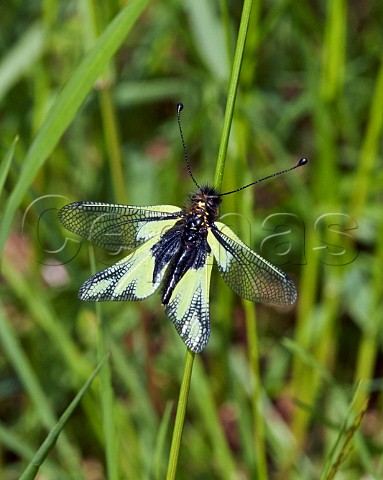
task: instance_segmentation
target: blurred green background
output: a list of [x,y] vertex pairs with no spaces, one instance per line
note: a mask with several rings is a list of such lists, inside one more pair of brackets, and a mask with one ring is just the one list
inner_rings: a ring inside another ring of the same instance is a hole
[[[75,412],[42,469],[42,479],[164,478],[185,352],[185,348],[163,311],[158,293],[141,303],[86,304],[77,299],[78,288],[91,274],[122,258],[97,249],[91,255],[88,243],[65,231],[57,222],[57,210],[67,202],[86,200],[142,205],[165,204],[182,205],[194,187],[186,169],[176,121],[176,102],[184,102],[183,129],[194,174],[200,183],[213,181],[242,2],[195,0],[159,2],[131,1],[129,10],[120,2],[63,1],[25,2],[9,0],[0,17],[1,219],[0,244],[5,247],[1,258],[0,365],[0,479],[17,479],[46,435],[93,370],[104,348],[110,355],[109,415],[102,384],[98,377]],[[298,285],[298,304],[288,309],[245,303],[227,288],[214,269],[211,288],[212,337],[206,350],[196,358],[178,467],[178,479],[330,478],[332,465],[338,479],[383,478],[382,351],[383,228],[381,202],[383,198],[382,149],[383,91],[383,2],[352,1],[300,2],[267,0],[254,2],[243,63],[222,191],[227,191],[296,163],[303,155],[310,159],[308,166],[223,199],[222,214],[238,213],[225,219],[251,247],[288,272]],[[359,414],[369,396],[371,401],[359,427]]]

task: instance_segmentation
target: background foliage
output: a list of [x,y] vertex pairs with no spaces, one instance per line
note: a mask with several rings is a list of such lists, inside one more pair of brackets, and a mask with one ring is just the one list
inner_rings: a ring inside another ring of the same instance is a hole
[[[181,205],[193,186],[185,167],[175,116],[176,102],[184,102],[183,127],[194,172],[200,183],[213,180],[231,66],[242,5],[238,2],[193,0],[161,2],[132,1],[128,11],[116,1],[20,2],[10,0],[1,15],[0,101],[2,158],[0,170],[2,238],[6,242],[2,258],[0,329],[0,450],[3,479],[17,479],[50,429],[90,375],[103,351],[111,352],[110,367],[96,379],[71,418],[42,469],[45,478],[164,478],[185,348],[162,311],[158,294],[141,303],[84,304],[77,300],[77,289],[92,273],[117,260],[114,256],[95,249],[93,264],[87,244],[62,229],[56,218],[57,209],[69,201],[90,200],[146,205],[159,203]],[[252,247],[291,274],[298,286],[299,301],[291,310],[241,302],[214,272],[211,295],[212,337],[206,351],[195,362],[177,478],[267,478],[260,465],[266,458],[269,478],[311,479],[330,478],[332,465],[340,479],[382,478],[382,297],[383,227],[381,209],[383,182],[381,171],[383,103],[382,33],[383,5],[379,2],[301,2],[267,0],[254,2],[223,185],[224,192],[294,164],[303,155],[312,160],[306,168],[226,198],[221,213],[238,212],[225,218]],[[255,324],[259,359],[250,347]],[[369,407],[359,428],[359,413],[370,395]],[[261,242],[272,233],[280,233],[276,241]],[[260,401],[253,400],[256,387],[261,391]]]

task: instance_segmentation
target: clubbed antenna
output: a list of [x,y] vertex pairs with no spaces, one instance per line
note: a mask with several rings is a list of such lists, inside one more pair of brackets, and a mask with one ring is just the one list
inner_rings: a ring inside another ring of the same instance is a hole
[[235,190],[228,192],[223,193],[218,195],[218,196],[222,196],[234,193],[242,190],[247,188],[251,186],[262,182],[273,177],[280,176],[278,175],[284,174],[293,170],[297,168],[305,165],[309,162],[307,158],[301,158],[297,164],[290,168],[270,175],[263,178],[257,180],[249,184]]
[[186,146],[184,139],[182,130],[180,117],[180,113],[183,108],[183,104],[178,102],[177,107],[177,116],[178,124],[182,142],[185,158],[186,163],[189,174],[191,177],[196,186],[200,189],[201,188],[193,176],[189,162]]

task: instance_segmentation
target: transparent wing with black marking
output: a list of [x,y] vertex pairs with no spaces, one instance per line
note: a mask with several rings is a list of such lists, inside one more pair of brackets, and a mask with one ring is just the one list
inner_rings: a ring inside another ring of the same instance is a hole
[[176,286],[168,303],[165,307],[166,314],[174,324],[177,331],[188,348],[195,353],[201,352],[206,346],[209,340],[210,334],[209,303],[209,290],[213,257],[211,254],[207,254],[205,264],[199,269],[190,268],[180,280]]
[[216,222],[214,227],[208,231],[208,241],[218,265],[221,274],[226,284],[240,296],[248,300],[255,302],[270,303],[283,306],[292,304],[296,301],[297,293],[294,283],[286,274],[246,246],[234,233],[231,229],[221,222]]
[[135,300],[143,300],[155,292],[159,286],[162,280],[164,271],[167,265],[165,263],[162,268],[154,279],[153,275],[155,263],[155,258],[152,252],[152,248],[159,240],[158,234],[148,241],[122,260],[108,268],[94,275],[83,284],[79,292],[79,299],[87,301],[112,301]]
[[123,205],[92,202],[76,202],[64,206],[59,212],[58,217],[61,224],[70,231],[87,239],[95,245],[108,250],[117,251],[121,249],[132,249],[142,244],[148,240],[171,227],[182,214],[182,210],[178,207],[169,205],[161,205],[140,207]]

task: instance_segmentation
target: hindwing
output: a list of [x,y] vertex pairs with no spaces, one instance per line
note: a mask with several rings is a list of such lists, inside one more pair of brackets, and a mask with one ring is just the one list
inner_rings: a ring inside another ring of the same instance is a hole
[[226,284],[240,296],[253,302],[270,303],[283,306],[290,305],[296,301],[297,295],[295,286],[290,278],[282,271],[253,251],[242,242],[234,233],[231,229],[221,222],[215,222],[214,226],[209,230],[208,237],[208,243],[217,262],[219,270]]
[[176,285],[168,302],[165,306],[165,310],[167,315],[174,324],[177,331],[188,348],[195,353],[201,352],[207,345],[210,335],[209,304],[209,291],[212,265],[213,257],[211,253],[206,253],[205,262],[198,268],[189,268]]
[[87,301],[104,301],[141,300],[146,298],[155,292],[161,283],[166,263],[163,263],[160,270],[154,275],[155,264],[156,260],[152,250],[153,246],[158,242],[158,235],[148,241],[129,255],[117,263],[94,275],[83,284],[79,292],[79,299]]

